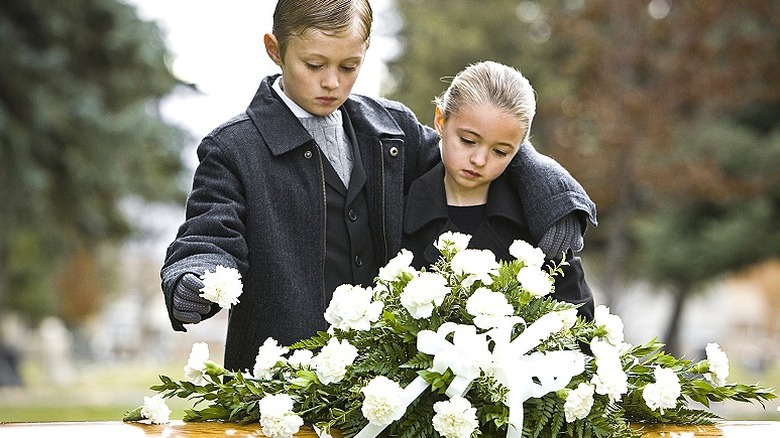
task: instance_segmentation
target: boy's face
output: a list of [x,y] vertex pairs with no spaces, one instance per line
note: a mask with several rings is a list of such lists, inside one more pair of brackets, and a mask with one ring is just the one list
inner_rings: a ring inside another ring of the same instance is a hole
[[367,45],[356,30],[351,32],[329,35],[317,30],[312,29],[299,36],[290,37],[284,56],[280,55],[275,37],[271,34],[266,35],[265,42],[267,52],[273,61],[281,67],[283,76],[282,81],[283,90],[288,97],[310,113],[319,116],[327,116],[340,107],[350,94],[363,61]]
[[445,176],[446,186],[464,196],[460,199],[473,200],[486,195],[490,183],[503,173],[507,166],[520,148],[524,135],[516,118],[492,104],[478,104],[463,107],[445,120],[440,109],[436,109],[434,124],[441,137],[441,148],[442,160],[446,169]]

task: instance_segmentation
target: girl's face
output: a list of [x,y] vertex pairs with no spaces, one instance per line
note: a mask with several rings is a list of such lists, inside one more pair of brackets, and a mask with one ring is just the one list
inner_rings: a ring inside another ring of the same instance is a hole
[[335,35],[331,35],[312,29],[299,36],[290,37],[284,56],[280,56],[278,43],[273,34],[266,34],[265,39],[266,51],[274,62],[281,67],[283,76],[282,81],[283,90],[288,97],[310,113],[319,116],[329,115],[343,104],[351,92],[362,64],[367,45],[354,25],[353,31]]
[[525,135],[516,118],[492,104],[477,104],[463,107],[445,120],[440,109],[436,108],[434,124],[441,137],[441,152],[445,170],[445,186],[449,194],[456,194],[457,199],[447,199],[450,204],[458,205],[458,200],[466,203],[477,202],[486,202],[488,189],[491,182],[501,175],[519,149]]

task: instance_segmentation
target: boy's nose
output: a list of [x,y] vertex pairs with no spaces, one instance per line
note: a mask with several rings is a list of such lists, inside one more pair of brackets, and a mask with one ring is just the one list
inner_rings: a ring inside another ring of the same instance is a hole
[[339,87],[338,73],[333,71],[328,70],[330,71],[326,71],[321,84],[322,87],[328,89],[335,89]]

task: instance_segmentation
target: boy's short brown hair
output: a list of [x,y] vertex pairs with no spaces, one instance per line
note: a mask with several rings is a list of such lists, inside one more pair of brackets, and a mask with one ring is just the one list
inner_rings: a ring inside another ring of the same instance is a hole
[[368,0],[278,0],[273,17],[273,26],[272,31],[278,42],[280,54],[284,55],[287,42],[291,36],[299,36],[311,29],[315,29],[327,34],[336,34],[350,30],[356,23],[364,41],[368,43],[370,35],[373,17],[372,10]]

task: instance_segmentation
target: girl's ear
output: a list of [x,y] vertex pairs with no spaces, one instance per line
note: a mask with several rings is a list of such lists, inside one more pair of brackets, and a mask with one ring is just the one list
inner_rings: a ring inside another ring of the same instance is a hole
[[438,105],[435,109],[434,122],[434,127],[437,133],[441,136],[443,132],[444,118],[443,111]]
[[266,52],[271,60],[276,64],[281,66],[282,60],[277,39],[272,33],[268,33],[264,35],[264,43]]

